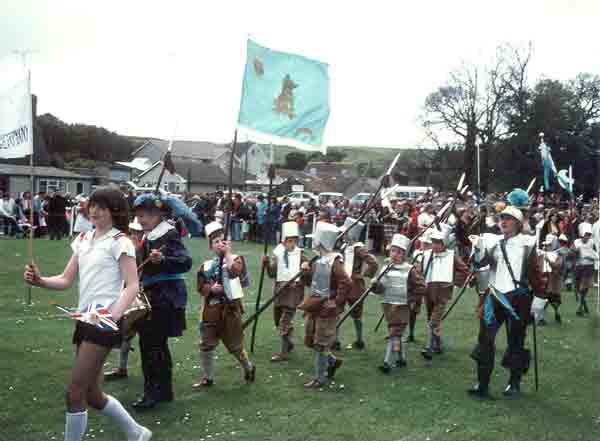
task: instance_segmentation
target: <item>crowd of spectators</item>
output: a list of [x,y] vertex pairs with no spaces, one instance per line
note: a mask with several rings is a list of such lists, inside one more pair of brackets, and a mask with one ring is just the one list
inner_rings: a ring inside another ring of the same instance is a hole
[[[305,202],[290,201],[287,197],[271,197],[270,204],[267,196],[262,195],[245,198],[242,193],[234,193],[231,205],[226,193],[217,191],[202,194],[184,195],[183,199],[196,215],[203,226],[214,220],[226,221],[226,217],[230,216],[230,240],[275,244],[279,241],[281,223],[292,220],[299,224],[301,246],[311,246],[310,238],[317,221],[324,221],[341,226],[347,217],[357,218],[364,207],[364,203],[353,203],[347,198]],[[0,222],[5,236],[24,237],[31,227],[30,216],[33,210],[34,237],[46,237],[59,240],[67,235],[86,231],[92,227],[87,218],[87,200],[82,194],[75,197],[57,191],[37,193],[32,200],[30,192],[14,195],[0,190]],[[367,225],[363,233],[363,240],[373,252],[384,253],[394,233],[401,233],[411,238],[434,220],[436,214],[453,195],[449,193],[428,193],[418,199],[405,199],[386,201],[377,200],[364,220]],[[570,203],[561,202],[560,194],[545,195],[541,192],[531,198],[529,210],[525,210],[524,233],[536,234],[542,224],[548,233],[566,236],[571,242],[577,238],[577,226],[582,222],[596,223],[598,219],[598,200],[594,199],[586,205],[579,199]],[[468,228],[470,233],[498,232],[497,216],[503,207],[505,194],[487,194],[478,205],[471,195],[464,200],[459,200],[447,222],[456,229],[456,241],[460,247],[467,233],[460,230]],[[136,196],[133,192],[128,192],[123,195],[131,205]],[[199,236],[203,236],[202,227]]]

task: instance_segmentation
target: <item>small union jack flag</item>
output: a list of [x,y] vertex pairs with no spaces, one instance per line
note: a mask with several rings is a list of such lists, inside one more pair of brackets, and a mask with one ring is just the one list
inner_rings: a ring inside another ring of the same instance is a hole
[[85,312],[71,311],[59,305],[55,305],[59,310],[69,315],[72,319],[81,321],[96,326],[105,331],[118,331],[119,329],[116,323],[113,321],[111,312],[101,304],[95,302],[88,306]]

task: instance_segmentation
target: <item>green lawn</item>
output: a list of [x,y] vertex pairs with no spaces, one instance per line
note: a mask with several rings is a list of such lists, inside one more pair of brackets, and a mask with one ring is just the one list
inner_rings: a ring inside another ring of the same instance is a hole
[[[271,364],[268,359],[278,346],[269,310],[260,321],[255,354],[251,356],[258,366],[256,385],[242,385],[237,363],[220,346],[216,368],[216,385],[207,392],[191,392],[190,385],[199,378],[198,343],[196,333],[198,299],[193,274],[188,275],[189,294],[188,330],[183,338],[172,340],[175,375],[176,401],[136,417],[155,432],[155,440],[328,440],[394,441],[403,440],[597,440],[600,436],[600,411],[597,400],[600,393],[597,319],[576,319],[573,294],[564,292],[563,327],[553,324],[539,330],[540,392],[534,393],[533,371],[524,380],[522,398],[514,402],[500,397],[508,375],[502,367],[495,371],[491,389],[497,400],[482,403],[469,399],[465,392],[474,379],[473,364],[468,355],[476,340],[477,324],[473,313],[476,300],[473,292],[467,292],[445,324],[446,341],[451,349],[427,368],[418,353],[423,340],[423,315],[418,324],[418,343],[409,348],[409,368],[386,377],[375,369],[383,356],[384,332],[372,333],[380,313],[380,305],[375,298],[368,299],[365,312],[367,349],[362,352],[343,351],[345,363],[330,388],[323,391],[304,391],[302,385],[313,373],[313,354],[302,346],[301,318],[297,318],[296,352],[287,364]],[[60,293],[33,288],[33,305],[26,305],[27,291],[21,276],[26,259],[26,242],[0,238],[0,326],[2,330],[0,373],[0,440],[62,440],[64,425],[64,394],[74,351],[70,343],[73,325],[70,321],[56,318],[57,314],[49,299],[70,306],[76,303],[76,289]],[[70,253],[67,243],[38,240],[34,244],[36,260],[45,275],[62,271]],[[130,358],[130,378],[122,382],[107,384],[104,388],[128,406],[143,391],[137,344]],[[105,417],[92,410],[89,421],[88,440],[121,440],[121,436]],[[245,255],[252,271],[252,287],[247,294],[248,308],[252,310],[258,284],[260,247],[254,244],[238,246],[237,251]],[[197,267],[208,255],[205,240],[187,241]],[[353,326],[349,320],[343,327],[343,344],[352,342]],[[499,359],[504,348],[504,338],[499,338]],[[108,360],[113,366],[117,359],[116,351]],[[265,293],[269,296],[271,283],[268,279]]]

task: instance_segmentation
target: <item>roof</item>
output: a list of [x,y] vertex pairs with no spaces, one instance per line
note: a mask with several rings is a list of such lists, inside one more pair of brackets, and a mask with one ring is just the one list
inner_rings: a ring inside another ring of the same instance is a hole
[[349,162],[310,162],[305,166],[305,170],[308,174],[314,169],[317,176],[338,176],[342,175],[347,176],[356,176],[355,163]]
[[[228,145],[218,144],[210,142],[198,141],[174,140],[172,148],[172,157],[184,157],[198,159],[203,159],[212,160],[231,150]],[[145,148],[151,144],[159,148],[163,153],[163,154],[167,152],[170,141],[153,139],[145,142],[132,153],[132,157],[136,156]]]
[[[34,176],[43,177],[65,178],[78,179],[93,179],[93,177],[81,175],[62,169],[54,167],[36,166],[34,169]],[[5,164],[0,164],[0,175],[4,175],[29,176],[31,173],[31,168],[28,166]]]
[[[228,176],[218,165],[214,164],[205,163],[201,161],[184,161],[174,158],[173,161],[175,167],[176,173],[186,180],[190,180],[190,184],[211,184],[228,185]],[[242,169],[235,167],[233,175],[233,184],[238,186],[244,184],[244,174]],[[153,169],[158,165],[162,165],[162,161],[158,161],[148,169],[138,176],[141,177]],[[255,180],[257,176],[247,173],[247,180]]]

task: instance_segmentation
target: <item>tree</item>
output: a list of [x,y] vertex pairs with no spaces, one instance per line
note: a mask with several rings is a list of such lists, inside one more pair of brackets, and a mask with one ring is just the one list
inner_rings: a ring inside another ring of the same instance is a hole
[[298,170],[304,170],[308,162],[308,158],[305,154],[298,152],[289,152],[285,157],[285,163],[284,167],[287,169]]
[[460,142],[463,147],[463,162],[468,182],[473,186],[475,179],[476,143],[480,143],[490,146],[511,134],[511,127],[508,123],[510,104],[510,98],[516,94],[519,82],[525,83],[527,66],[530,58],[531,46],[525,51],[504,45],[497,48],[495,56],[491,63],[483,67],[473,64],[464,63],[449,74],[449,78],[446,84],[440,87],[426,98],[423,125],[429,138],[439,149],[453,142]]
[[346,153],[340,150],[330,150],[324,155],[320,152],[316,152],[310,155],[309,161],[321,162],[325,162],[329,163],[334,162],[341,162],[347,155]]

